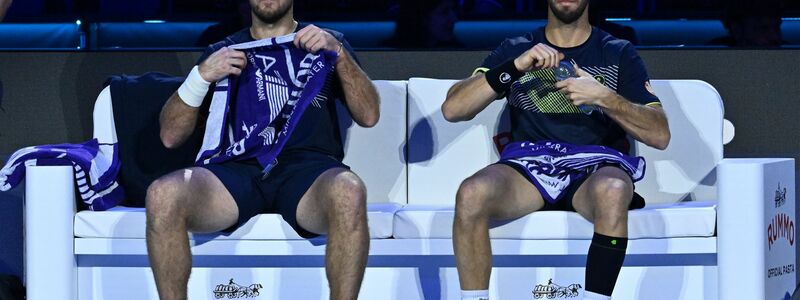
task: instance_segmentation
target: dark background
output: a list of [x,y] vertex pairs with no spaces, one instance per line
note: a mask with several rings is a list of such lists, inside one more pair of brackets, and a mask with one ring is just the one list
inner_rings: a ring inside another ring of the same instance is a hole
[[[11,6],[7,20],[13,22],[61,22],[79,19],[86,21],[138,21],[146,19],[160,19],[176,21],[195,21],[220,19],[235,13],[236,0],[39,0],[16,0]],[[602,6],[608,17],[620,17],[646,19],[702,18],[706,19],[720,17],[722,9],[726,4],[736,0],[593,0],[593,5]],[[296,14],[300,19],[356,21],[354,20],[390,20],[397,14],[397,5],[404,0],[295,0]],[[542,0],[458,0],[460,8],[459,17],[466,19],[488,19],[541,18],[546,16],[546,2]],[[786,17],[797,16],[800,11],[800,1],[778,0],[783,2]]]
[[[159,71],[177,75],[186,74],[193,64],[200,52],[120,52],[0,52],[0,97],[4,111],[0,109],[0,162],[17,149],[31,145],[82,141],[91,138],[92,125],[91,118],[93,103],[107,76],[118,74],[139,74],[150,71]],[[698,79],[706,81],[716,87],[725,102],[725,115],[736,127],[736,137],[725,149],[725,157],[789,157],[800,159],[799,127],[796,116],[800,110],[800,49],[750,50],[716,49],[640,49],[652,79]],[[461,78],[468,76],[486,55],[486,51],[360,51],[359,57],[366,72],[374,79],[406,79],[410,77]],[[9,193],[0,193],[0,273],[22,275],[22,192],[25,187],[20,187]]]

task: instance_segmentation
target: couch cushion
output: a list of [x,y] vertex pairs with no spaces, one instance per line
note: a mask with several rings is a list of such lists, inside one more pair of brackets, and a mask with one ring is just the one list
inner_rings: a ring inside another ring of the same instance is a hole
[[652,88],[658,96],[668,117],[671,136],[670,144],[665,151],[657,150],[638,142],[632,144],[634,154],[645,157],[647,161],[647,171],[644,179],[636,184],[636,192],[643,196],[649,203],[672,203],[689,200],[712,200],[717,198],[716,183],[716,166],[723,158],[723,120],[724,112],[722,100],[714,87],[705,82],[697,80],[652,80]]
[[[689,237],[707,237],[715,235],[716,202],[682,202],[674,204],[661,204],[649,205],[643,209],[631,211],[629,215],[629,239]],[[509,222],[493,224],[490,230],[490,237],[500,239],[591,239],[593,234],[593,225],[574,212],[552,211],[543,211],[534,213]],[[400,239],[431,238],[452,238],[453,206],[409,205],[397,211],[394,224],[394,237]]]
[[464,179],[490,164],[496,162],[498,158],[497,150],[492,141],[497,132],[508,132],[510,127],[507,115],[504,111],[505,101],[494,101],[470,121],[451,123],[445,120],[441,111],[441,106],[445,99],[447,91],[457,81],[419,78],[411,78],[408,84],[408,114],[409,118],[408,129],[408,204],[419,205],[453,205],[457,188]]
[[[90,211],[83,211],[76,214],[75,218],[74,233],[76,237],[87,238],[118,238],[141,239],[145,238],[145,215],[144,208],[134,208],[118,206],[107,211],[100,212]],[[210,234],[194,235],[194,238],[202,239],[213,238],[218,239],[251,240],[303,240],[279,214],[261,214],[252,218],[239,228],[229,235]],[[394,212],[401,206],[391,203],[384,204],[368,204],[368,222],[370,237],[374,239],[391,237],[392,233]]]
[[380,80],[373,82],[380,95],[380,120],[373,128],[362,128],[353,122],[346,107],[339,101],[337,108],[344,145],[345,156],[343,162],[363,180],[368,190],[367,203],[384,203],[391,202],[401,204],[407,204],[407,168],[404,155],[404,147],[406,139],[406,123],[407,83],[403,81],[390,81]]

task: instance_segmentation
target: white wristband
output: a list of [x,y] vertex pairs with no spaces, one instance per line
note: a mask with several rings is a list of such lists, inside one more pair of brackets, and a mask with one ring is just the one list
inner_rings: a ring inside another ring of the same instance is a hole
[[208,91],[210,83],[204,80],[200,75],[198,66],[194,66],[183,83],[178,90],[178,94],[182,101],[192,107],[200,107]]

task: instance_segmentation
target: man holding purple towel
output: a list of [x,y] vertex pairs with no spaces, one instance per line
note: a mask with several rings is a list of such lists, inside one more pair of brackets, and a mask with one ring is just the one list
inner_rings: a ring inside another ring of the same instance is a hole
[[[342,101],[357,125],[373,127],[379,119],[379,99],[376,89],[358,64],[353,52],[341,33],[294,21],[292,0],[250,0],[253,18],[252,26],[208,47],[183,84],[164,106],[160,115],[162,141],[167,148],[179,147],[193,131],[204,108],[210,106],[203,147],[195,167],[177,171],[160,178],[149,187],[147,194],[147,248],[160,299],[186,299],[192,258],[186,231],[198,233],[234,230],[253,216],[263,213],[279,213],[303,238],[327,234],[326,267],[331,299],[357,299],[366,264],[369,242],[366,214],[366,189],[360,178],[341,162],[344,156],[336,111],[336,101]],[[253,86],[249,92],[240,88]]]

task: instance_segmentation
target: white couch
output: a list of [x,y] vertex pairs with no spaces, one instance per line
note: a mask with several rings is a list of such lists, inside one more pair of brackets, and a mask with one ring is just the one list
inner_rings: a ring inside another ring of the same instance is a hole
[[[705,82],[690,80],[653,80],[653,87],[663,102],[670,121],[672,140],[666,151],[657,151],[636,142],[634,151],[648,159],[647,177],[635,187],[648,203],[647,208],[630,212],[628,256],[615,291],[614,299],[780,299],[794,288],[794,161],[790,159],[723,159],[723,107],[718,92]],[[491,138],[509,129],[501,100],[494,103],[470,122],[453,124],[445,122],[439,109],[452,80],[413,78],[407,81],[375,81],[381,95],[381,120],[375,128],[365,130],[346,121],[346,162],[367,183],[371,246],[368,266],[361,292],[361,299],[460,299],[451,241],[454,195],[460,181],[498,158]],[[143,209],[118,207],[106,212],[76,211],[70,167],[29,167],[26,180],[26,279],[29,299],[157,299],[146,255]],[[265,214],[256,217],[230,235],[191,235],[194,268],[189,284],[190,299],[212,299],[216,297],[252,296],[258,299],[325,299],[328,293],[324,270],[324,238],[303,240],[277,215]],[[592,225],[572,212],[538,212],[504,224],[495,224],[490,232],[495,257],[491,283],[492,299],[527,299],[560,295],[548,281],[561,286],[583,283],[585,257],[592,234]],[[109,90],[102,91],[95,106],[95,137],[104,142],[116,142]],[[793,223],[774,224],[778,239],[768,243],[768,227],[780,212]],[[229,280],[252,290],[235,295]],[[778,207],[775,197],[782,195],[786,200]]]

